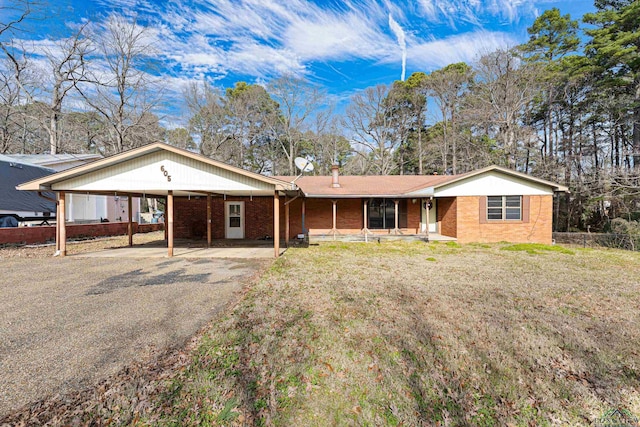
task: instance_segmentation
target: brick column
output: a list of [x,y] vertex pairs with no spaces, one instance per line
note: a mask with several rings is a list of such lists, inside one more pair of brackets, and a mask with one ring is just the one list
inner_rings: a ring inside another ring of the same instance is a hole
[[337,230],[337,200],[332,200],[332,230],[334,241],[336,236]]

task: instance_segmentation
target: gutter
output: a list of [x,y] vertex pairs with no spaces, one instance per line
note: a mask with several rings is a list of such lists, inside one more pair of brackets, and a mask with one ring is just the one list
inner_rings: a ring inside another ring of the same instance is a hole
[[364,198],[397,198],[410,199],[424,197],[430,197],[428,196],[421,196],[406,194],[365,194],[333,195],[319,194],[321,195],[307,194],[305,192],[304,196],[308,198],[334,199],[341,199]]

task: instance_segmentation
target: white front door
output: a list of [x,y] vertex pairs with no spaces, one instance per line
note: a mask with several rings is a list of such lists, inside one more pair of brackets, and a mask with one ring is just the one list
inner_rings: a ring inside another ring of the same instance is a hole
[[424,199],[421,201],[423,202],[421,216],[421,220],[422,232],[426,232],[426,226],[428,222],[428,224],[430,233],[437,233],[437,222],[436,203],[436,199],[432,199],[431,207],[428,209],[429,217],[427,222],[427,210],[425,205],[430,200]]
[[238,201],[234,201],[232,202],[225,202],[225,237],[228,239],[244,239],[244,202]]

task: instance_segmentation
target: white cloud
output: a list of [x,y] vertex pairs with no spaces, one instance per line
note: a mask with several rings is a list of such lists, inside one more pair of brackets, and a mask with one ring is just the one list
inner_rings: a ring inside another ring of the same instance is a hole
[[350,15],[345,17],[324,17],[311,21],[300,19],[289,27],[284,35],[283,41],[286,46],[294,51],[304,60],[345,60],[351,58],[377,58],[388,53],[393,47],[393,41],[378,29],[372,22],[364,20],[360,17],[355,15]]
[[523,14],[530,15],[534,14],[536,8],[535,3],[539,3],[544,0],[455,0],[417,0],[420,9],[424,16],[433,22],[447,21],[452,28],[456,28],[456,23],[460,21],[480,25],[484,22],[499,20],[505,23],[512,23],[518,21]]
[[301,75],[306,73],[306,67],[298,59],[294,53],[285,49],[277,49],[256,43],[251,44],[246,44],[229,52],[229,66],[233,67],[236,71],[255,76],[267,76],[285,74]]
[[508,48],[513,46],[517,43],[509,34],[498,32],[492,32],[481,31],[477,32],[453,36],[440,40],[434,40],[410,46],[408,52],[409,61],[411,68],[430,71],[457,62],[473,62],[481,55],[495,50],[501,48]]
[[[361,85],[388,82],[397,76],[389,65],[402,61],[403,76],[406,68],[427,71],[460,61],[471,62],[483,53],[514,45],[518,41],[505,32],[485,31],[483,27],[495,28],[491,23],[509,25],[524,16],[533,16],[543,0],[348,0],[328,5],[308,0],[192,0],[188,3],[177,2],[151,2],[147,0],[99,0],[107,10],[121,10],[129,16],[137,16],[138,25],[146,27],[158,50],[157,59],[164,67],[162,78],[167,87],[167,96],[172,102],[180,97],[183,89],[189,81],[205,79],[211,81],[237,75],[245,79],[263,82],[284,73],[306,76],[331,85],[331,79]],[[471,28],[468,32],[436,39],[433,28],[442,28],[443,24],[452,28]],[[33,41],[33,50],[55,49],[55,43],[50,40]],[[351,70],[346,63],[356,61],[364,66]],[[383,72],[371,72],[378,65],[382,65]]]

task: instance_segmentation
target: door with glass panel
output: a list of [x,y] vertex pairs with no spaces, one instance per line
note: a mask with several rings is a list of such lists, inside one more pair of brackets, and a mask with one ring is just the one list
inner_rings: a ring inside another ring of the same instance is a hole
[[225,202],[225,237],[228,239],[244,239],[244,202],[238,201],[231,201],[229,202]]

